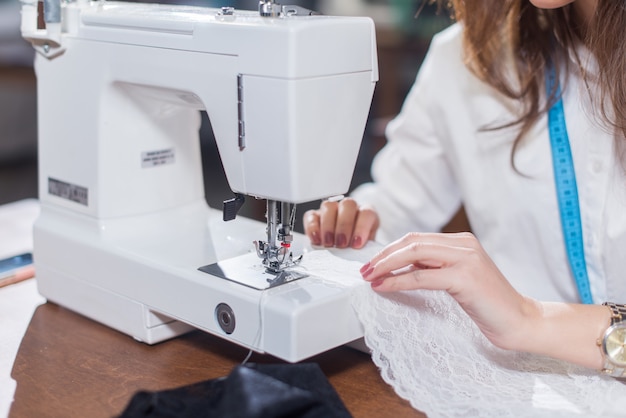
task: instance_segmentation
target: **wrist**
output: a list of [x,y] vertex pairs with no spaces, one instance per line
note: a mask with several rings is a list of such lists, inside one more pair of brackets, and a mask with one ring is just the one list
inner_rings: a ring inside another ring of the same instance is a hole
[[533,346],[529,344],[532,340],[538,324],[542,324],[542,307],[541,303],[533,299],[518,294],[519,298],[510,306],[514,306],[510,312],[511,314],[505,322],[505,331],[492,335],[487,335],[491,342],[498,347],[506,350],[530,352],[534,352]]
[[570,304],[550,302],[541,302],[528,299],[527,314],[519,342],[519,350],[548,356],[591,368],[600,369],[604,362],[600,348],[596,343],[610,324],[610,312],[605,306],[597,305]]
[[537,353],[538,345],[536,341],[538,332],[541,327],[545,326],[544,320],[545,316],[543,303],[534,299],[528,297],[524,297],[520,309],[520,318],[521,318],[519,330],[514,341],[513,340],[511,349],[524,352]]

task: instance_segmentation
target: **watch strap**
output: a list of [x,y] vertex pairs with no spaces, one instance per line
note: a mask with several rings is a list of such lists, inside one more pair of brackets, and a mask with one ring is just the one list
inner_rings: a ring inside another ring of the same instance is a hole
[[611,319],[611,325],[621,322],[626,320],[626,305],[613,303],[614,302],[604,302],[603,305],[608,307],[611,311],[612,314]]

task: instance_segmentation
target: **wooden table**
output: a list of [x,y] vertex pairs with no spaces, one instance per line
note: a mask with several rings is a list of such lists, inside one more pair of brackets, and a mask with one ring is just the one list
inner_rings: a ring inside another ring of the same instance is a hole
[[[47,303],[37,308],[23,339],[11,375],[18,382],[9,417],[112,417],[121,413],[134,393],[139,390],[164,390],[228,375],[233,367],[244,359],[249,351],[214,336],[198,331],[152,346],[138,342],[127,336],[52,303]],[[368,355],[350,348],[340,347],[306,361],[317,362],[354,417],[424,417],[396,394],[382,379]],[[274,357],[254,354],[249,361],[259,363],[282,362]]]

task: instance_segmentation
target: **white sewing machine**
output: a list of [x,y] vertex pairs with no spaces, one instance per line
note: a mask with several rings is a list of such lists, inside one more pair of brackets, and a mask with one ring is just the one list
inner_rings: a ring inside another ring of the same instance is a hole
[[[46,298],[150,344],[196,329],[204,330],[256,351],[268,353],[288,361],[298,361],[361,337],[363,333],[349,302],[350,286],[331,285],[320,278],[294,272],[307,238],[292,232],[295,204],[338,195],[348,190],[378,75],[374,27],[370,18],[310,16],[306,10],[262,0],[257,11],[99,1],[66,3],[51,0],[45,4],[46,29],[37,29],[37,3],[25,0],[22,7],[22,35],[38,50],[35,66],[38,82],[40,215],[34,230],[35,256],[39,289]],[[229,184],[237,197],[225,212],[230,217],[244,194],[268,200],[267,224],[243,218],[224,223],[221,212],[206,206],[198,132],[201,110],[208,112]]]

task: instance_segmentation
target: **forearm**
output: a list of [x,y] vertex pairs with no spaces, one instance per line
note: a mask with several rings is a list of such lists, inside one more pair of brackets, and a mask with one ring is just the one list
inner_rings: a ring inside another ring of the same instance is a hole
[[602,368],[603,362],[601,351],[596,343],[610,324],[610,311],[606,306],[598,305],[568,304],[562,303],[540,302],[529,300],[533,307],[529,311],[529,318],[519,340],[519,350],[534,353],[541,354],[591,368],[598,369]]

